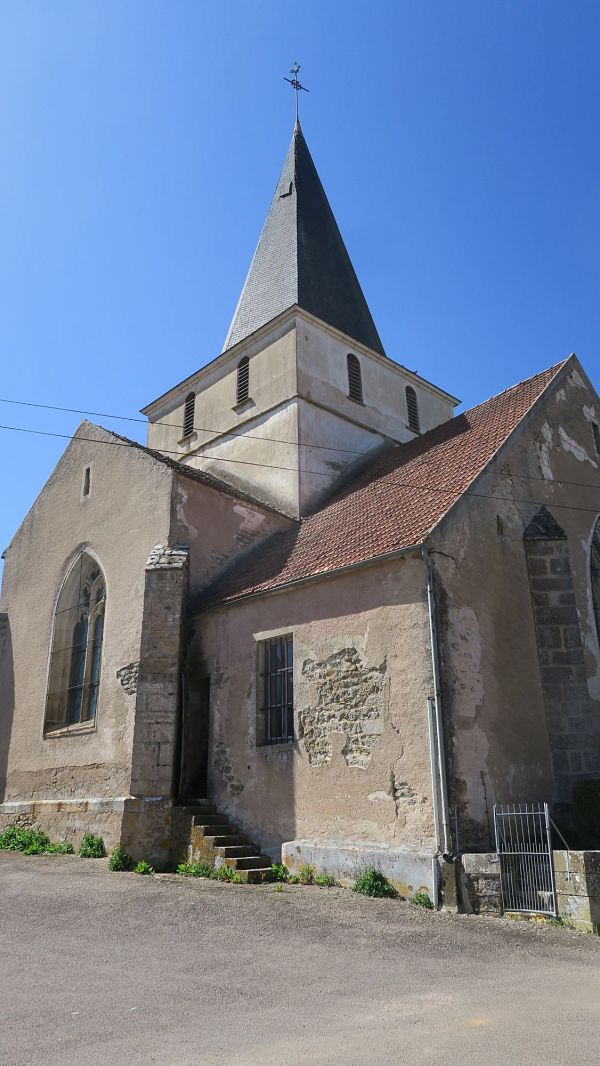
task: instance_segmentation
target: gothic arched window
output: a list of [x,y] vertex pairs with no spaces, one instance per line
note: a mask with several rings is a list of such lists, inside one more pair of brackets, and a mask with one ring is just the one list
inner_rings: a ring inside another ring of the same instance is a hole
[[592,594],[592,599],[598,638],[600,641],[600,517],[596,522],[591,542],[590,563],[590,575]]
[[407,386],[405,391],[407,408],[408,424],[409,429],[416,433],[420,433],[420,425],[418,405],[416,393],[412,386]]
[[187,396],[185,401],[183,431],[183,436],[185,437],[191,434],[194,430],[195,402],[196,397],[194,392],[190,392]]
[[349,353],[347,357],[348,387],[348,397],[357,402],[362,403],[363,401],[362,383],[360,362],[356,355]]
[[106,596],[104,575],[98,562],[87,551],[82,551],[71,567],[63,583],[58,599],[55,612],[45,717],[45,732],[95,721],[100,675]]
[[243,357],[238,364],[237,373],[237,398],[236,402],[239,404],[249,399],[249,357]]

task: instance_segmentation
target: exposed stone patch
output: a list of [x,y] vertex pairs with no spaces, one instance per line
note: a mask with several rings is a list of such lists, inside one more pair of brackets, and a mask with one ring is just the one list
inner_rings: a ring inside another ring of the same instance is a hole
[[117,670],[116,675],[127,694],[134,695],[137,691],[140,661],[138,661],[129,664]]
[[316,706],[304,708],[299,713],[299,737],[303,740],[311,765],[321,765],[329,763],[332,757],[331,733],[345,733],[346,739],[342,754],[348,766],[365,767],[369,765],[372,750],[384,730],[383,711],[383,690],[387,666],[385,661],[378,667],[366,667],[355,648],[344,648],[321,661],[305,660],[302,669],[303,676],[315,683],[318,691],[318,701]]
[[234,773],[228,749],[222,741],[218,741],[215,745],[214,756],[214,765],[220,772],[226,788],[230,795],[237,796],[244,790],[244,785],[237,777]]

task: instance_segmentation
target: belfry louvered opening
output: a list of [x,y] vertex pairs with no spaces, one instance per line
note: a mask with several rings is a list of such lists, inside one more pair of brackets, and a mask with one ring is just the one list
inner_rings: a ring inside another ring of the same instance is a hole
[[249,398],[249,357],[243,357],[238,364],[237,373],[237,404],[241,403],[245,401]]
[[183,435],[185,437],[191,434],[194,429],[195,407],[195,401],[196,397],[194,392],[190,392],[186,398],[184,412]]
[[420,425],[418,404],[415,390],[411,386],[407,386],[405,391],[406,393],[406,398],[408,422],[408,426],[413,432],[418,433],[420,432]]
[[348,394],[349,398],[362,404],[363,398],[361,368],[358,358],[350,352],[347,356],[348,386]]

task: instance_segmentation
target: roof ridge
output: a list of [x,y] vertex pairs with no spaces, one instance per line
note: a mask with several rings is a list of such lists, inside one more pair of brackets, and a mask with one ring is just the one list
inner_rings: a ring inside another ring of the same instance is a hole
[[486,405],[508,393],[516,389],[527,385],[542,375],[551,374],[553,378],[559,371],[576,353],[570,353],[570,355],[561,361],[518,382],[494,394],[483,401],[459,413],[452,417],[457,418]]

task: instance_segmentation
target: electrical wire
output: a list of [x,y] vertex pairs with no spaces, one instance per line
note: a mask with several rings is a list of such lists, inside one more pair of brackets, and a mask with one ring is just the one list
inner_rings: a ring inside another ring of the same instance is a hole
[[[296,447],[334,451],[360,456],[367,454],[363,451],[313,443],[297,442],[231,430],[220,430],[203,427],[194,427],[194,432],[217,433],[223,437],[239,437],[248,440],[256,440]],[[30,407],[46,410],[78,414],[131,422],[148,425],[148,420],[136,417],[64,407],[0,397],[0,403]],[[588,483],[559,479],[549,479],[553,482],[561,485],[594,489],[598,487]],[[551,482],[545,477],[511,471],[511,476],[524,480],[540,481],[546,484]],[[264,464],[243,461],[243,465],[271,468],[286,471],[296,469],[272,464]],[[46,431],[28,430],[21,427],[0,426],[1,429],[42,434]],[[183,431],[183,427],[178,423],[159,422],[154,424]],[[178,450],[167,451],[163,449],[155,449],[164,454],[177,455],[180,459],[183,453]],[[242,463],[241,460],[226,459],[222,457],[210,456],[213,460]],[[72,435],[66,434],[52,433],[48,431],[47,435],[71,439]],[[316,476],[330,476],[329,474],[315,471],[305,471]],[[203,442],[199,447],[210,446],[210,442]],[[96,443],[109,443],[98,441]]]
[[[192,432],[208,433],[218,434],[222,436],[245,437],[246,439],[261,440],[291,446],[326,450],[357,455],[364,454],[357,450],[327,445],[290,441],[241,432],[233,430],[213,429],[205,427],[193,426]],[[148,420],[144,418],[77,409],[0,397],[0,403],[29,407],[40,409],[125,421],[148,425]],[[183,433],[183,426],[178,423],[159,422],[154,424],[170,428],[175,428]]]
[[[416,489],[420,491],[446,496],[470,497],[524,505],[548,505],[548,500],[520,499],[509,496],[500,496],[489,493],[481,493],[459,488],[443,488],[433,485],[424,485],[413,481],[403,482],[395,480],[393,484],[397,487]],[[86,442],[102,445],[133,448],[143,452],[156,452],[160,455],[176,454],[181,458],[181,453],[149,449],[137,442],[124,440],[109,441],[60,433],[4,425],[0,424],[0,430]],[[207,455],[203,455],[202,458],[218,461],[297,473],[297,468],[283,467]],[[552,509],[563,509],[597,514],[600,509],[600,505],[594,508],[570,504],[561,504],[551,500]],[[539,479],[550,485],[574,484],[580,487],[600,491],[600,486],[593,486],[588,484],[565,482],[558,480]],[[329,473],[321,471],[305,471],[305,473],[316,476],[331,477]],[[198,468],[183,467],[183,469],[197,470]]]

